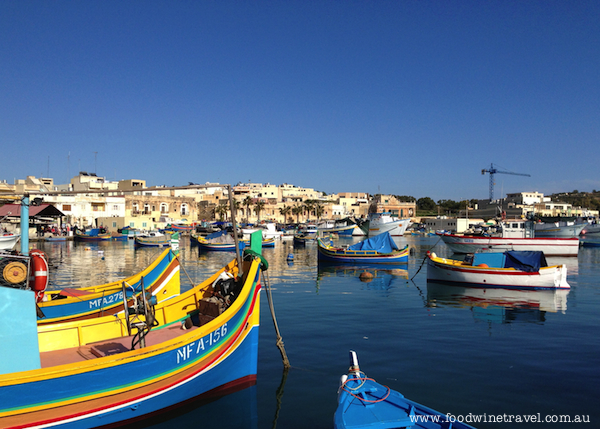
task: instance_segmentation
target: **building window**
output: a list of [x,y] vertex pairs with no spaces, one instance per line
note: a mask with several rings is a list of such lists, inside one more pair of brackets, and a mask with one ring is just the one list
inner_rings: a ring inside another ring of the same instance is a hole
[[142,228],[146,228],[147,226],[147,222],[142,222]]
[[135,226],[135,223],[134,222],[130,222],[129,226],[132,228],[136,227]]
[[168,204],[164,203],[161,203],[160,206],[160,212],[163,213],[168,213]]
[[117,222],[113,221],[112,223],[112,227],[115,228],[117,227]]
[[92,203],[92,211],[96,212],[101,211],[105,211],[105,208],[103,203]]
[[71,211],[71,205],[63,204],[62,206],[62,210],[65,211]]

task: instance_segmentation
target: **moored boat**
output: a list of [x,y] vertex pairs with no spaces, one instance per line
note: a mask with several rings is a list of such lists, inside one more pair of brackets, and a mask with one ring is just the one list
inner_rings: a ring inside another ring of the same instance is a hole
[[167,235],[163,235],[161,236],[135,236],[134,241],[136,246],[147,247],[168,247],[171,243],[171,237]]
[[407,428],[438,429],[444,428],[461,429],[473,429],[473,427],[455,418],[450,414],[444,414],[406,398],[400,393],[368,377],[360,369],[355,351],[350,351],[350,367],[348,373],[341,377],[338,393],[338,406],[334,415],[334,429],[374,429]]
[[106,232],[106,230],[102,228],[92,228],[91,230],[80,232],[80,230],[74,230],[74,239],[80,241],[90,242],[99,241],[109,241],[113,238],[110,233]]
[[388,213],[369,213],[368,218],[368,235],[371,236],[378,235],[385,232],[389,232],[393,236],[403,236],[408,227],[411,225],[410,219],[400,219]]
[[[205,237],[197,236],[196,239],[200,250],[209,251],[236,251],[236,241],[232,235],[226,231],[222,230],[208,235]],[[240,239],[237,243],[237,249],[243,250],[246,246]]]
[[468,255],[464,261],[442,258],[431,252],[427,254],[427,282],[441,282],[448,284],[468,285],[472,287],[492,288],[496,287],[511,289],[569,289],[570,286],[567,281],[567,269],[565,265],[556,265],[548,266],[543,252],[537,251],[507,251],[503,252],[485,252]]
[[156,296],[159,302],[180,294],[180,264],[178,259],[171,249],[166,249],[148,267],[136,274],[120,280],[101,285],[79,288],[63,288],[59,290],[45,290],[42,301],[38,302],[38,306],[41,311],[38,320],[38,324],[44,324],[101,317],[123,311],[123,292],[122,287],[123,281],[129,285],[128,294],[132,295],[141,292],[142,288],[152,295]]
[[243,228],[242,231],[244,237],[248,236],[254,232],[261,231],[264,240],[271,239],[282,239],[283,231],[277,229],[277,225],[274,223],[263,223],[255,226],[251,228]]
[[260,272],[261,258],[246,257],[241,268],[235,260],[226,267],[238,278],[228,294],[223,295],[226,289],[212,286],[224,269],[178,297],[153,306],[142,297],[123,314],[90,320],[49,325],[40,327],[35,326],[35,306],[32,292],[11,288],[0,288],[0,297],[18,305],[0,314],[4,345],[0,367],[0,428],[33,427],[67,427],[79,428],[104,427],[130,424],[205,396],[215,396],[235,386],[248,386],[256,383],[258,349]]
[[389,264],[408,263],[409,249],[408,245],[401,249],[396,244],[393,240],[390,234],[387,232],[352,245],[343,247],[336,247],[331,243],[319,238],[317,239],[318,245],[318,262],[324,262],[359,264]]
[[12,250],[13,248],[19,240],[20,239],[20,235],[9,233],[5,233],[1,235],[0,236],[0,250]]
[[320,222],[317,226],[319,232],[323,235],[331,233],[335,233],[340,236],[345,237],[350,237],[354,235],[364,235],[364,234],[355,220],[351,218],[346,218],[342,219],[325,221]]
[[556,222],[552,223],[540,222],[534,224],[535,237],[558,237],[565,238],[578,237],[586,226],[587,224],[583,223],[567,222]]
[[498,229],[490,234],[462,234],[442,233],[438,234],[447,246],[455,253],[474,253],[483,249],[489,249],[495,251],[515,250],[528,251],[543,251],[546,256],[577,256],[579,248],[579,238],[536,237],[532,222],[520,219],[507,220],[499,225]]

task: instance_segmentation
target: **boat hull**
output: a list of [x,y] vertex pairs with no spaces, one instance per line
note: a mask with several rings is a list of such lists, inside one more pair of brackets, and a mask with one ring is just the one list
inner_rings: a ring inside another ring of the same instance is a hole
[[434,429],[446,428],[461,429],[474,429],[473,427],[454,418],[449,414],[444,414],[406,398],[402,394],[367,377],[361,373],[361,375],[350,374],[338,391],[338,406],[334,415],[334,429],[367,429],[411,428]]
[[462,265],[456,261],[429,255],[427,261],[427,282],[440,282],[447,284],[468,285],[472,287],[516,289],[521,290],[554,289],[569,289],[570,287],[567,281],[567,270],[565,265],[550,266],[540,268],[539,272],[528,272],[510,268],[493,268],[485,266],[478,266]]
[[410,226],[411,222],[410,219],[385,220],[385,219],[380,220],[375,218],[369,220],[368,236],[375,236],[387,232],[393,236],[403,236],[406,230]]
[[145,238],[136,236],[134,239],[135,241],[135,245],[139,247],[168,247],[171,243],[171,239],[167,237],[149,237]]
[[501,252],[507,250],[536,251],[543,251],[546,256],[577,256],[579,248],[579,238],[510,238],[496,237],[474,236],[467,236],[452,234],[440,234],[441,238],[448,247],[455,253],[474,253],[482,249],[490,249]]
[[[180,262],[171,251],[165,251],[148,267],[141,272],[121,280],[103,285],[77,289],[65,289],[57,291],[46,291],[47,300],[37,304],[45,316],[38,319],[38,324],[45,324],[61,322],[69,320],[80,320],[104,316],[118,312],[123,310],[123,301],[122,282],[126,282],[131,288],[137,292],[141,290],[141,280],[143,276],[144,288],[148,291],[157,296],[160,300],[180,294]],[[60,299],[59,294],[65,298]]]
[[[260,289],[258,264],[253,262],[241,294],[226,311],[203,325],[186,329],[175,319],[163,323],[162,328],[151,330],[145,348],[125,351],[70,364],[52,366],[0,376],[0,426],[4,429],[36,426],[70,428],[74,429],[124,425],[179,406],[195,398],[215,394],[238,385],[251,384],[256,380],[259,331]],[[115,345],[130,342],[131,337],[115,338]],[[86,343],[78,349],[91,349],[95,345]],[[173,314],[181,313],[181,304],[177,304]],[[107,318],[113,324],[120,325],[123,321]],[[182,311],[185,317],[188,313],[187,307],[194,307],[193,302]],[[77,329],[76,325],[65,324],[65,328]],[[42,353],[42,361],[53,358]]]
[[574,237],[578,237],[586,226],[586,224],[562,225],[558,226],[551,224],[536,224],[534,229],[535,231],[535,237],[540,238],[552,237],[569,238]]
[[19,241],[20,237],[19,235],[11,234],[7,234],[9,235],[4,235],[0,236],[0,250],[12,250],[16,243]]
[[350,250],[338,248],[329,248],[324,246],[319,239],[318,248],[318,262],[353,264],[408,264],[409,248],[408,244],[402,249],[389,254],[383,254],[373,250]]

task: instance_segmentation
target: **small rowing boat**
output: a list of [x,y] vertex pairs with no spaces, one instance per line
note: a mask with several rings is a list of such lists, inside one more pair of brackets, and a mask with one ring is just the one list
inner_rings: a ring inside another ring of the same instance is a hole
[[442,428],[463,429],[473,429],[473,427],[452,417],[452,414],[443,414],[406,398],[400,393],[369,378],[360,369],[355,351],[350,351],[350,366],[349,373],[341,377],[338,393],[338,406],[334,416],[334,429],[374,429],[407,428],[438,429]]

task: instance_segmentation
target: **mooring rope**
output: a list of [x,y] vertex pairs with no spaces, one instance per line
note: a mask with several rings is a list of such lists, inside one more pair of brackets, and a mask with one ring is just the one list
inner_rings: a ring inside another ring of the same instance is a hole
[[410,280],[412,281],[417,275],[420,271],[428,256],[427,257],[427,253],[437,245],[441,239],[441,236],[439,236],[439,237],[435,244],[428,249],[426,253],[426,255],[423,259],[420,266],[416,273],[412,276]]
[[271,313],[276,333],[277,338],[276,345],[280,351],[282,357],[284,368],[290,368],[290,364],[286,354],[282,338],[279,331],[278,324],[276,319],[271,290],[270,283],[268,280],[268,276],[265,271],[261,271],[263,280],[266,286],[267,297],[269,306]]

